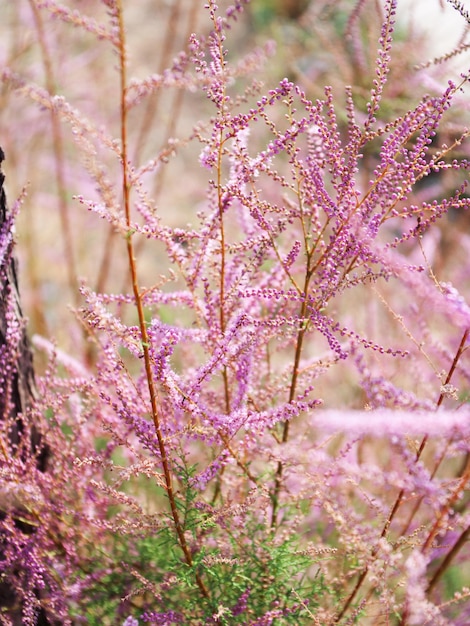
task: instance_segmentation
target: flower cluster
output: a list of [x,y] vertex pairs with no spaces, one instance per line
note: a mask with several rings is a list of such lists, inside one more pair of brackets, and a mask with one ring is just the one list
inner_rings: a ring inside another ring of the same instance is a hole
[[[301,18],[304,25],[326,18],[342,30],[340,74],[362,74],[339,92],[336,84],[318,93],[305,74],[261,82],[279,60],[272,42],[247,50],[246,1],[190,9],[179,0],[167,6],[169,33],[161,64],[153,64],[153,42],[134,28],[148,28],[138,11],[153,18],[154,2],[83,2],[78,10],[51,0],[20,0],[8,9],[9,20],[27,27],[26,49],[12,47],[1,75],[8,113],[14,109],[37,131],[27,149],[39,142],[46,156],[35,165],[29,200],[22,195],[11,211],[0,212],[0,386],[0,622],[7,624],[252,624],[387,624],[466,624],[470,600],[459,566],[468,559],[469,514],[465,510],[469,484],[468,347],[470,320],[468,276],[468,130],[460,122],[467,77],[452,77],[444,87],[422,94],[422,85],[433,78],[433,64],[422,63],[408,75],[409,87],[397,84],[394,53],[398,0],[358,1],[348,10],[339,3],[311,2]],[[35,377],[19,298],[13,247],[16,218],[26,285],[23,294],[37,355]],[[25,156],[13,140],[4,141],[8,153],[20,179]],[[55,177],[58,198],[40,177]],[[64,296],[73,301],[73,315],[65,312]],[[29,44],[42,61],[29,61]],[[461,3],[448,2],[466,18]]]

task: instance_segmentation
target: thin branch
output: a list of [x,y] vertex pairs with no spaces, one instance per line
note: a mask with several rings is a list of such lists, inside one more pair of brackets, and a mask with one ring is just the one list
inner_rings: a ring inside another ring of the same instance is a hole
[[[173,489],[171,468],[161,428],[161,422],[158,405],[158,395],[153,373],[149,347],[149,341],[144,313],[141,291],[139,286],[131,226],[130,190],[128,164],[127,127],[127,111],[125,97],[127,83],[126,66],[125,38],[122,5],[122,0],[117,1],[117,10],[120,36],[119,55],[119,65],[121,81],[121,132],[122,154],[122,188],[126,223],[129,230],[126,240],[128,258],[133,291],[138,315],[145,369],[150,399],[152,417],[157,438],[165,484],[176,534],[186,562],[189,567],[193,567],[193,560],[184,532],[178,512],[175,494]],[[200,575],[195,573],[196,582],[202,595],[208,599],[209,593]]]

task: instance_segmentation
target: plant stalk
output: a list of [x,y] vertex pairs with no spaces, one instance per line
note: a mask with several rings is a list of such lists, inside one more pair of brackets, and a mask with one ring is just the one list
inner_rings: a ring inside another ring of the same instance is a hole
[[[147,330],[141,293],[139,285],[131,229],[130,192],[128,165],[127,130],[127,110],[125,101],[127,80],[126,73],[125,39],[122,6],[122,0],[117,1],[120,37],[119,59],[120,63],[121,89],[121,132],[122,154],[122,188],[126,222],[129,234],[126,238],[127,251],[133,291],[138,316],[143,352],[143,357],[151,405],[151,413],[157,438],[165,484],[176,534],[187,565],[193,568],[193,559],[185,537],[178,511],[172,481],[172,474],[163,436],[157,398],[158,396],[152,368]],[[209,594],[204,582],[198,573],[195,573],[196,582],[201,593],[205,598],[209,598]]]

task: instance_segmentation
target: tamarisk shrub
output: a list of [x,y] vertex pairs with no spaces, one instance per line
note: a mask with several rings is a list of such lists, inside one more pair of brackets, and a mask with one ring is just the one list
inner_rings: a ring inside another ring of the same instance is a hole
[[[470,619],[467,498],[469,480],[468,343],[470,308],[467,303],[470,240],[467,231],[468,130],[464,124],[467,75],[454,77],[441,89],[426,58],[410,73],[405,111],[397,106],[393,48],[397,1],[311,4],[304,19],[322,10],[345,27],[357,59],[375,37],[375,63],[358,85],[327,87],[313,100],[305,88],[284,77],[274,85],[261,82],[267,63],[277,62],[273,42],[244,52],[243,25],[247,2],[220,7],[210,0],[202,12],[192,3],[174,2],[162,34],[160,8],[149,2],[21,0],[5,10],[16,38],[4,49],[3,88],[7,182],[30,177],[30,200],[24,200],[25,224],[19,222],[28,308],[40,367],[35,398],[21,420],[40,432],[50,451],[47,471],[38,471],[30,448],[9,443],[10,420],[3,418],[1,440],[1,576],[15,592],[23,623],[97,624],[321,624],[467,624]],[[19,335],[12,320],[0,356],[1,381],[8,381]],[[163,53],[156,71],[143,40],[163,36]],[[360,26],[372,13],[380,26],[367,41]],[[1,255],[11,245],[12,221],[1,230]],[[0,620],[13,625],[13,609],[5,603]],[[459,2],[448,3],[462,15],[462,29],[468,19]],[[47,171],[48,181],[40,195],[41,171]],[[25,152],[21,130],[31,132]],[[75,316],[65,313],[65,301],[73,304]],[[449,58],[466,50],[464,40]]]

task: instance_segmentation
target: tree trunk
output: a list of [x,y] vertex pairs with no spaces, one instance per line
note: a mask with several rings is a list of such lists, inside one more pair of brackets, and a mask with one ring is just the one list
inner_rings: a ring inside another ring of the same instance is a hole
[[[46,470],[49,453],[47,446],[42,444],[40,434],[37,428],[26,424],[25,416],[34,399],[35,393],[34,374],[32,353],[26,332],[26,326],[21,307],[18,289],[17,264],[13,254],[13,224],[14,218],[8,210],[4,188],[5,177],[1,169],[4,153],[0,147],[0,419],[8,427],[4,429],[6,440],[1,442],[0,459],[0,467],[6,465],[19,454],[22,459],[34,455],[36,459],[36,467],[42,472]],[[0,623],[10,623],[14,626],[23,626],[23,608],[20,598],[12,585],[0,576]],[[35,531],[34,527],[21,520],[21,511],[16,509],[4,511],[0,503],[0,521],[10,514],[17,529],[26,535],[32,535]],[[46,626],[51,624],[44,610],[39,610],[36,622],[37,626]],[[5,540],[0,530],[0,540],[3,545]],[[4,559],[4,554],[0,548],[0,561]]]

